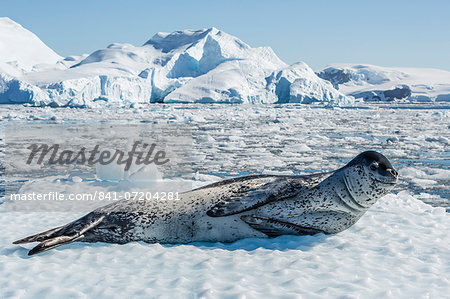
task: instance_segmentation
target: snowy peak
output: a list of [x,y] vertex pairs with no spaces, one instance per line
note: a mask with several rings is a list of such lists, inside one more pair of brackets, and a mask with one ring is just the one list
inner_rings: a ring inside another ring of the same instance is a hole
[[58,55],[41,41],[37,36],[9,18],[5,17],[0,17],[0,69],[7,71],[12,69],[29,71],[34,66],[40,64],[54,64],[62,58]]
[[263,65],[267,64],[271,67],[275,66],[287,66],[276,55],[270,47],[265,47],[253,48],[236,37],[228,34],[213,27],[208,29],[194,30],[188,30],[176,31],[172,33],[158,33],[151,39],[144,44],[144,46],[152,46],[156,49],[173,56],[176,60],[181,55],[187,56],[182,58],[183,61],[191,60],[195,60],[199,63],[203,58],[203,62],[207,61],[215,60],[217,66],[219,61],[238,59],[259,59]]
[[214,40],[219,43],[222,44],[228,43],[243,49],[249,49],[249,46],[237,38],[221,31],[214,27],[208,29],[194,30],[186,30],[176,31],[171,33],[161,32],[156,33],[151,39],[147,41],[144,45],[152,45],[154,48],[159,49],[163,52],[166,53],[176,50],[186,50],[200,43],[204,44],[208,40]]
[[171,33],[161,32],[156,33],[151,39],[147,41],[144,45],[153,45],[154,48],[162,50],[162,52],[167,53],[176,49],[186,48],[194,44],[200,40],[204,38],[213,31],[218,31],[214,27],[209,29],[193,30],[184,30],[176,31]]

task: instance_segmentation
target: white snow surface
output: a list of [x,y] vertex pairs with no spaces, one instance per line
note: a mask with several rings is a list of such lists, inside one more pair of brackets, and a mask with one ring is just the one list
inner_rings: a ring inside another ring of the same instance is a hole
[[385,196],[353,227],[337,235],[293,236],[284,236],[273,239],[246,239],[231,244],[203,243],[170,246],[157,244],[133,243],[122,245],[77,243],[62,247],[41,255],[29,258],[25,247],[10,245],[17,237],[35,233],[37,228],[46,229],[61,225],[81,215],[69,213],[36,213],[4,212],[0,205],[0,227],[1,233],[0,266],[3,274],[0,280],[0,294],[2,298],[51,298],[60,297],[83,298],[163,297],[204,298],[259,298],[263,297],[282,298],[296,298],[300,296],[311,298],[335,297],[358,298],[445,298],[450,287],[449,273],[450,217],[444,208],[432,208],[404,192],[397,194]]
[[[140,47],[127,44],[111,44],[107,48],[98,50],[87,56],[68,57],[52,65],[41,66],[25,73],[15,72],[0,68],[0,103],[29,103],[34,105],[71,106],[83,106],[96,107],[99,101],[106,101],[120,106],[135,103],[162,102],[203,103],[264,103],[287,102],[322,102],[336,104],[352,102],[352,98],[343,95],[337,91],[327,81],[320,79],[304,62],[289,67],[279,59],[270,47],[253,48],[242,41],[213,27],[209,29],[176,31],[172,33],[158,33]],[[283,92],[289,96],[280,99],[277,87],[281,81]],[[2,30],[9,34],[8,27]],[[11,24],[16,24],[8,19]]]
[[32,71],[33,67],[38,67],[43,64],[54,64],[62,58],[46,45],[35,35],[7,17],[0,17],[0,72],[9,73],[16,76],[22,72]]
[[326,78],[331,81],[338,90],[346,95],[367,101],[393,101],[414,102],[418,103],[423,102],[450,102],[450,72],[445,70],[425,68],[383,67],[371,65],[351,64],[333,64],[317,72],[321,78]]

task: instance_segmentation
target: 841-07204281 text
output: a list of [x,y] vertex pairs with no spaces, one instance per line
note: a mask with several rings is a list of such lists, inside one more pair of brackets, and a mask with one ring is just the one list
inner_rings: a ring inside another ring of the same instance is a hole
[[13,201],[92,201],[107,201],[130,200],[142,201],[149,200],[171,201],[180,200],[179,192],[150,192],[136,191],[120,192],[110,191],[106,192],[102,191],[97,191],[90,193],[63,193],[55,192],[39,193],[35,192],[27,193],[16,193],[10,195],[10,200]]

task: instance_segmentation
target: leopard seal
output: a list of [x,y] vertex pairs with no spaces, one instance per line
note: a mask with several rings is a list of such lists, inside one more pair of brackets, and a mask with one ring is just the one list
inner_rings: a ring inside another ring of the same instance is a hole
[[41,242],[28,253],[33,255],[62,245],[77,241],[88,242],[105,242],[122,244],[133,241],[142,241],[150,243],[187,243],[199,241],[224,242],[231,242],[242,238],[255,237],[265,238],[283,235],[309,235],[319,233],[331,234],[340,232],[351,226],[381,197],[388,193],[397,183],[398,174],[386,157],[376,151],[367,151],[358,155],[343,167],[334,171],[309,175],[252,175],[225,180],[180,194],[180,201],[120,201],[100,208],[69,224],[14,242],[14,244],[33,242]]

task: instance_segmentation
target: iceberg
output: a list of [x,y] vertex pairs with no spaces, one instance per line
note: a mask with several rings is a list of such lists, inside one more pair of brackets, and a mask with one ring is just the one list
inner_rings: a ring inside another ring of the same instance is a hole
[[287,67],[272,73],[268,80],[268,89],[274,94],[278,100],[278,103],[297,103],[310,104],[316,102],[325,102],[339,104],[349,104],[354,100],[350,97],[345,96],[336,90],[331,83],[318,77],[310,67],[305,62],[300,62]]
[[416,68],[400,68],[384,67],[369,65],[345,64],[333,64],[317,72],[317,75],[323,79],[327,80],[337,89],[346,95],[366,101],[413,102],[417,103],[424,102],[450,102],[450,72],[438,69]]
[[[6,66],[0,64],[0,103],[26,103],[38,106],[56,106],[91,107],[106,102],[121,106],[136,103],[162,102],[167,103],[241,103],[250,104],[273,103],[310,103],[314,102],[337,103],[351,102],[352,98],[339,92],[328,82],[320,78],[304,63],[299,63],[289,66],[277,57],[270,47],[253,48],[239,39],[213,27],[208,29],[176,31],[172,33],[157,33],[140,47],[129,44],[112,44],[89,55],[72,56],[63,59],[47,47],[47,52],[42,50],[39,57],[34,59],[23,58],[26,68],[14,67],[11,62],[17,57],[10,57]],[[11,32],[10,27],[20,28],[18,35],[33,36],[33,43],[45,46],[35,35],[8,19],[7,26],[0,22],[2,32]],[[32,42],[29,42],[23,49],[29,48]]]

